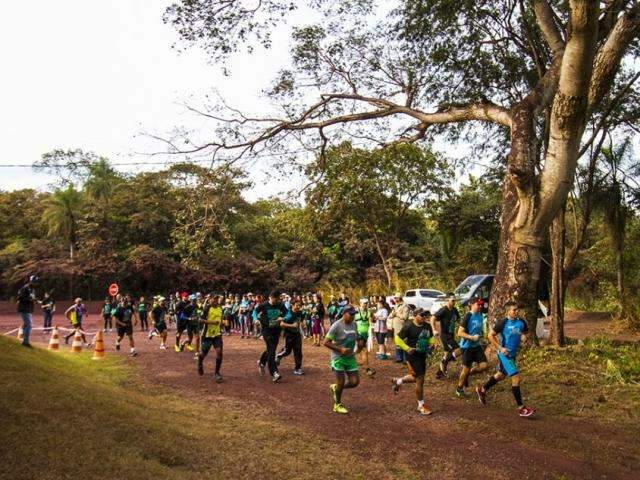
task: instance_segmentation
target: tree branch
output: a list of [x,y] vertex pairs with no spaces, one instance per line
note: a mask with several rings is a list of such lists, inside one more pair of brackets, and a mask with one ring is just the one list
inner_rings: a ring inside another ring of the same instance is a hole
[[545,40],[554,56],[558,55],[564,49],[565,45],[560,31],[554,19],[555,15],[550,5],[547,0],[533,0],[533,7],[537,23]]

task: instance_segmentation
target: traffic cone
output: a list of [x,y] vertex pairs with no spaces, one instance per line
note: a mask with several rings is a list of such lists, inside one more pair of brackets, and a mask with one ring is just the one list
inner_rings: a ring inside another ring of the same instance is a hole
[[18,335],[17,337],[18,341],[22,343],[24,340],[24,332],[22,327],[19,327],[18,331]]
[[81,353],[82,351],[82,336],[79,329],[76,329],[71,348],[71,352],[74,353]]
[[102,331],[99,330],[96,335],[94,339],[95,346],[94,349],[94,353],[92,359],[97,360],[101,359],[105,357],[104,340]]
[[57,326],[55,326],[52,331],[51,337],[48,345],[48,349],[51,350],[59,350],[60,341],[59,340],[59,334]]

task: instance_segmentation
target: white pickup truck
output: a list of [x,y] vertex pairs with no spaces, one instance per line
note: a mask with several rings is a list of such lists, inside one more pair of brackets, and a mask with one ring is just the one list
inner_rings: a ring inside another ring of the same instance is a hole
[[435,313],[431,311],[433,302],[439,297],[445,295],[444,293],[438,290],[424,288],[426,289],[415,289],[407,290],[403,298],[404,303],[408,305],[412,308],[421,308],[431,313]]

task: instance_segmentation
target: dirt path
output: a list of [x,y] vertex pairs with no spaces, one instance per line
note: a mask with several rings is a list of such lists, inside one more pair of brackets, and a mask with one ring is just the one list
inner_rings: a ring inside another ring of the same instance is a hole
[[[331,402],[328,388],[333,378],[328,368],[328,351],[305,343],[304,352],[305,377],[292,376],[292,358],[284,359],[281,369],[284,378],[280,384],[273,384],[267,376],[259,377],[255,362],[264,345],[261,340],[242,340],[238,336],[225,337],[224,384],[215,384],[212,380],[213,357],[207,359],[205,377],[197,376],[193,353],[158,350],[158,340],[149,342],[141,332],[135,332],[140,355],[128,361],[140,367],[147,382],[182,390],[187,398],[205,402],[226,401],[241,415],[264,415],[343,442],[359,456],[372,456],[411,465],[415,470],[425,472],[425,478],[510,478],[552,479],[565,478],[588,479],[635,479],[640,461],[640,447],[637,440],[596,424],[563,417],[549,417],[541,410],[534,419],[519,419],[510,401],[498,404],[493,400],[484,408],[472,397],[465,401],[453,397],[453,380],[442,382],[433,381],[432,369],[425,389],[428,404],[435,413],[430,417],[419,417],[415,412],[415,401],[411,387],[405,387],[396,397],[391,392],[389,378],[404,372],[402,367],[390,361],[375,361],[376,379],[363,378],[360,387],[345,393],[343,400],[351,412],[345,417],[330,413]],[[113,350],[114,333],[107,334],[106,349],[108,354],[126,355],[126,347],[119,353]],[[0,317],[0,326],[10,319]],[[522,388],[526,398],[526,378]],[[33,340],[44,339],[39,333]],[[379,478],[387,478],[383,471]],[[501,385],[497,389],[509,388]]]

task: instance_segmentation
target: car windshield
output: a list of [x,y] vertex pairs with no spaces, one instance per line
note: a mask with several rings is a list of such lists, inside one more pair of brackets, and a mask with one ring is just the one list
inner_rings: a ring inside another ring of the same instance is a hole
[[454,292],[456,296],[463,296],[467,294],[471,291],[473,287],[480,283],[485,276],[479,275],[474,275],[468,277],[458,286]]

